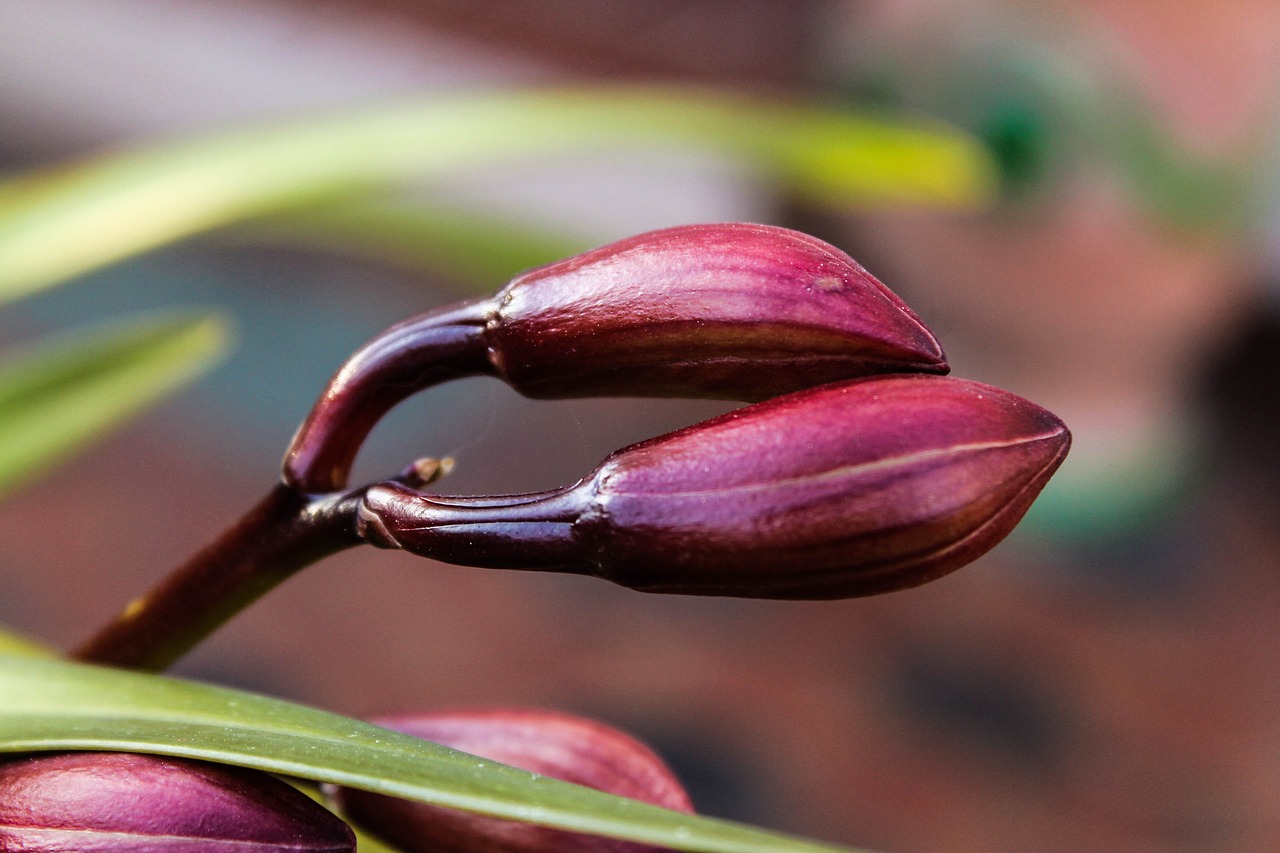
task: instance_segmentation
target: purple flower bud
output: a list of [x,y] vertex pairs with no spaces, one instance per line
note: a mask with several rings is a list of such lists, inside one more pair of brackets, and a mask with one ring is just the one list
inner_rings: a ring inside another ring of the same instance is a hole
[[334,377],[293,440],[284,460],[285,481],[314,493],[343,488],[357,449],[374,424],[396,403],[434,384],[467,375],[494,374],[528,397],[550,398],[600,395],[702,397],[755,400],[840,379],[903,371],[944,373],[949,369],[937,340],[902,301],[843,252],[822,241],[796,231],[765,225],[733,223],[678,227],[646,233],[519,275],[493,298],[449,307],[397,324],[359,349]]
[[497,374],[524,394],[541,398],[615,394],[688,396],[756,400],[841,379],[901,371],[947,372],[945,357],[936,339],[900,299],[845,253],[810,235],[774,226],[734,223],[684,226],[644,233],[520,275],[499,293],[487,336]]
[[[626,734],[592,720],[547,711],[505,709],[484,711],[407,715],[375,719],[376,724],[485,758],[561,780],[680,811],[692,812],[692,807],[679,781],[649,748]],[[409,853],[645,853],[654,847],[505,820],[348,789],[335,789],[334,796],[347,817]]]
[[1008,392],[973,382],[919,374],[832,384],[769,400],[614,453],[590,476],[572,487],[533,495],[492,498],[432,497],[392,483],[370,488],[360,511],[361,535],[374,544],[466,565],[554,570],[593,574],[642,591],[792,599],[853,597],[911,587],[951,572],[993,548],[1015,525],[1068,452],[1070,434],[1056,416]]
[[339,818],[289,785],[266,774],[246,769],[175,758],[119,753],[73,753],[28,758],[0,764],[0,851],[51,853],[159,853],[202,851],[209,853],[348,853],[355,850],[354,834]]

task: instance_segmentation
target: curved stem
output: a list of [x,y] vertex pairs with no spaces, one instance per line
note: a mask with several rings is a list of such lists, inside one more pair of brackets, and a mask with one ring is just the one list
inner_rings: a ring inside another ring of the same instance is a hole
[[[365,490],[342,494],[359,447],[378,420],[395,405],[420,390],[450,379],[491,372],[484,332],[492,307],[487,300],[477,300],[424,314],[391,327],[356,352],[330,382],[292,440],[283,462],[283,480],[242,518],[105,626],[71,654],[81,661],[161,671],[240,611],[298,570],[336,552],[361,543],[355,519]],[[422,480],[422,472],[415,469],[396,478],[400,482]]]
[[356,529],[356,515],[363,491],[339,495],[309,496],[281,483],[220,537],[193,556],[148,593],[130,603],[121,614],[70,654],[76,660],[160,672],[241,610],[301,568],[361,542]]
[[492,308],[489,300],[477,300],[430,312],[393,326],[360,348],[333,377],[292,440],[283,462],[284,481],[300,491],[311,494],[334,492],[345,488],[357,451],[375,424],[395,405],[425,388],[456,378],[492,372],[484,331]]

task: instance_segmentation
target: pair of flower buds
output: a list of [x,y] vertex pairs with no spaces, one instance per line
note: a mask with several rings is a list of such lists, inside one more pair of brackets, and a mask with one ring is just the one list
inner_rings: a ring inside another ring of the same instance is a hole
[[[343,819],[276,777],[241,768],[152,755],[71,753],[24,759],[0,765],[0,853],[285,853],[349,853],[357,848],[354,835]],[[676,810],[692,812],[690,801],[679,783],[654,752],[626,734],[590,720],[539,710],[499,710],[400,716],[374,720],[381,725],[521,769]],[[355,790],[335,788],[327,792],[334,807],[404,853],[644,853],[651,847],[492,818]]]
[[786,229],[749,223],[679,227],[643,234],[519,275],[494,297],[427,314],[394,327],[362,348],[340,369],[295,437],[284,462],[285,482],[310,493],[343,489],[358,447],[380,417],[403,398],[439,382],[465,375],[494,375],[525,395],[541,399],[601,395],[712,397],[763,402],[617,452],[576,485],[535,494],[492,497],[435,497],[402,480],[365,489],[359,512],[359,534],[372,544],[463,565],[578,572],[646,591],[773,598],[842,598],[910,587],[950,572],[988,551],[1012,529],[1066,454],[1070,434],[1053,414],[1003,390],[943,376],[949,369],[937,339],[902,301],[843,252],[815,238]]
[[[948,365],[933,335],[898,298],[842,252],[809,236],[767,226],[732,224],[676,228],[642,235],[518,276],[493,299],[468,303],[403,322],[366,345],[338,372],[295,437],[285,460],[285,485],[312,495],[342,492],[360,444],[381,416],[402,399],[439,382],[466,375],[493,374],[528,396],[655,395],[764,400],[718,418],[619,451],[574,486],[523,496],[444,497],[425,494],[411,475],[358,490],[357,527],[365,541],[465,565],[585,572],[648,591],[786,598],[841,598],[908,587],[944,574],[984,554],[1012,529],[1066,454],[1070,436],[1055,416],[1005,391],[944,376]],[[355,844],[344,822],[283,783],[260,773],[179,760],[130,755],[84,754],[25,759],[0,766],[0,851],[348,851]],[[385,720],[389,726],[527,769],[674,808],[690,808],[678,784],[645,747],[598,725],[526,712]],[[480,819],[433,807],[341,790],[333,795],[350,816],[409,851],[636,851],[635,845]]]

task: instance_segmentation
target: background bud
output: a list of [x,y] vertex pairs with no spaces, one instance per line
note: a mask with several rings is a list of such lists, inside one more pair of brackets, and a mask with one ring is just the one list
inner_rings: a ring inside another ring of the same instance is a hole
[[915,375],[837,383],[769,400],[614,453],[590,477],[569,488],[535,495],[501,498],[435,498],[392,484],[370,487],[361,510],[361,533],[368,541],[451,562],[487,566],[560,570],[593,574],[643,591],[776,598],[840,598],[907,588],[937,578],[979,557],[1008,535],[1065,456],[1071,437],[1053,414],[1006,391],[964,380]]
[[706,396],[751,401],[840,379],[899,371],[947,372],[944,354],[933,335],[898,297],[839,249],[806,234],[768,225],[730,223],[683,226],[644,233],[520,275],[498,294],[496,314],[486,333],[497,374],[524,394],[542,398],[599,395]]
[[[376,724],[532,772],[676,810],[692,812],[691,803],[680,784],[653,751],[631,737],[595,721],[546,711],[507,710],[409,715],[376,719]],[[333,795],[349,818],[409,853],[639,853],[656,849],[638,844],[497,819],[350,789],[336,789]]]
[[0,851],[38,851],[42,853],[173,853],[199,850],[211,853],[347,853],[356,849],[352,830],[332,813],[280,780],[257,771],[196,761],[147,755],[114,753],[73,753],[29,758],[0,764]]

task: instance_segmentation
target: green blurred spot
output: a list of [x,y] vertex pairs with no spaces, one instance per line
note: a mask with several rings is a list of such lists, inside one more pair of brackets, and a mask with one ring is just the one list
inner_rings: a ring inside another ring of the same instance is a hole
[[17,656],[38,657],[52,657],[56,654],[53,650],[26,636],[19,634],[11,629],[0,627],[0,655],[8,654]]
[[0,363],[0,494],[4,494],[85,446],[113,426],[177,388],[183,386],[212,365],[228,349],[228,325],[219,313],[185,313],[150,316],[77,331],[57,341],[49,341],[10,356]]
[[985,120],[978,135],[990,148],[1006,189],[1016,194],[1031,189],[1046,176],[1049,165],[1048,129],[1042,116],[1030,104],[1010,100],[999,104]]

